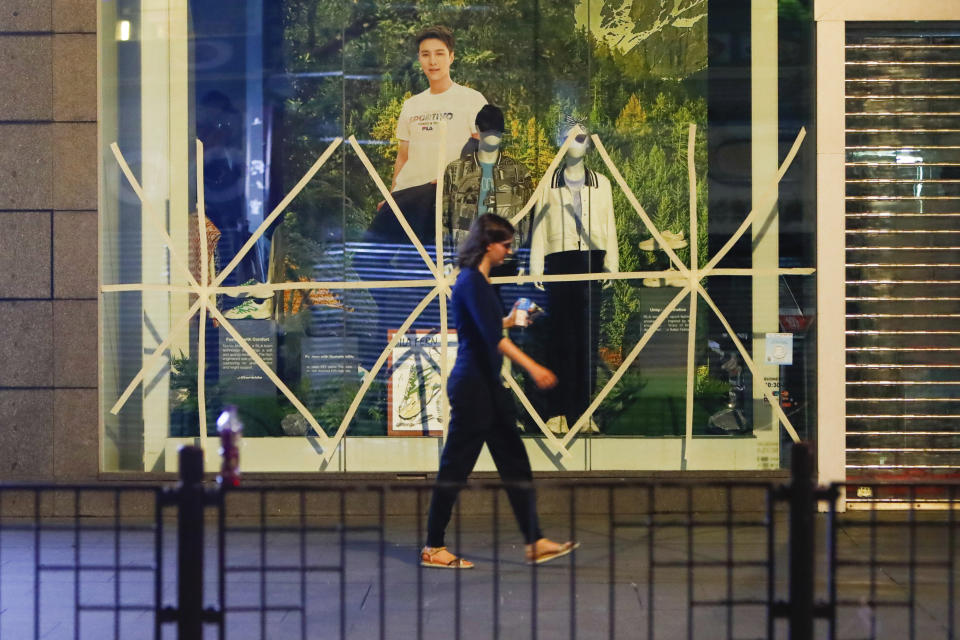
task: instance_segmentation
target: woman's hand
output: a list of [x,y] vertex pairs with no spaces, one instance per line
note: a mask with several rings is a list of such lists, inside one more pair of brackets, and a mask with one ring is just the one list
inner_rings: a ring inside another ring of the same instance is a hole
[[[517,326],[517,314],[521,299],[518,299],[514,304],[509,314],[503,318],[503,328],[508,329]],[[544,311],[534,303],[531,303],[527,313],[526,325],[518,325],[524,327],[529,327]]]
[[557,377],[552,371],[540,365],[537,365],[529,370],[529,372],[534,382],[538,388],[543,390],[553,388],[557,383]]

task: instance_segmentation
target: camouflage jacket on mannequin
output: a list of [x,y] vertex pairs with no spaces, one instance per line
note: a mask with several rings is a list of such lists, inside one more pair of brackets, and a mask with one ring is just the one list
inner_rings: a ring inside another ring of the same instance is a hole
[[[444,247],[448,261],[467,234],[472,223],[478,215],[478,201],[481,189],[482,168],[477,158],[477,152],[473,151],[450,163],[445,170],[443,196]],[[534,188],[532,177],[527,167],[501,152],[493,168],[494,188],[489,191],[486,198],[486,211],[510,219],[522,209],[532,195]],[[529,244],[531,216],[527,216],[517,224],[516,248]]]

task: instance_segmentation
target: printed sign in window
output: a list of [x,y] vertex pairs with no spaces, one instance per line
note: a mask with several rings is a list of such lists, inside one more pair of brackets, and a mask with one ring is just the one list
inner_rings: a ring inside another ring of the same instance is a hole
[[[442,397],[446,392],[442,385],[441,371],[442,353],[441,334],[437,331],[421,331],[408,331],[392,350],[389,360],[391,374],[388,386],[388,435],[401,436],[442,435]],[[455,360],[457,348],[457,337],[455,331],[448,331],[447,371],[451,370]],[[390,331],[388,336],[392,339],[395,331]]]

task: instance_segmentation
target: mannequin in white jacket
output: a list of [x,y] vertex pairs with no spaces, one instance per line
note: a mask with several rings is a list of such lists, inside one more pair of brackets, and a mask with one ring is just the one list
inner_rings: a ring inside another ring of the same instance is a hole
[[[611,186],[608,178],[584,167],[584,160],[589,142],[584,132],[574,138],[565,157],[565,163],[554,172],[549,185],[539,195],[535,210],[531,242],[530,275],[578,274],[619,271],[619,258]],[[547,283],[551,362],[559,382],[546,400],[549,429],[561,434],[580,417],[590,403],[596,383],[597,352],[599,344],[600,281],[584,280],[580,281]],[[595,432],[599,430],[592,418],[585,429]]]
[[[607,177],[585,168],[583,160],[590,142],[584,133],[575,137],[567,152],[564,165],[555,170],[548,188],[541,191],[536,204],[531,242],[530,275],[537,276],[544,274],[544,259],[546,255],[569,250],[583,251],[604,250],[603,271],[619,272],[619,258],[613,210],[612,188]],[[581,200],[580,215],[575,212],[575,200],[578,192]]]

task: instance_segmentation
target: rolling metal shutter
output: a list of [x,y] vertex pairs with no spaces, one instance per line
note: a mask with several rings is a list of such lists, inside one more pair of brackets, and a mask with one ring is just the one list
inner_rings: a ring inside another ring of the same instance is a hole
[[960,25],[946,25],[932,28],[847,25],[846,54],[846,384],[847,472],[850,477],[940,477],[960,474]]

